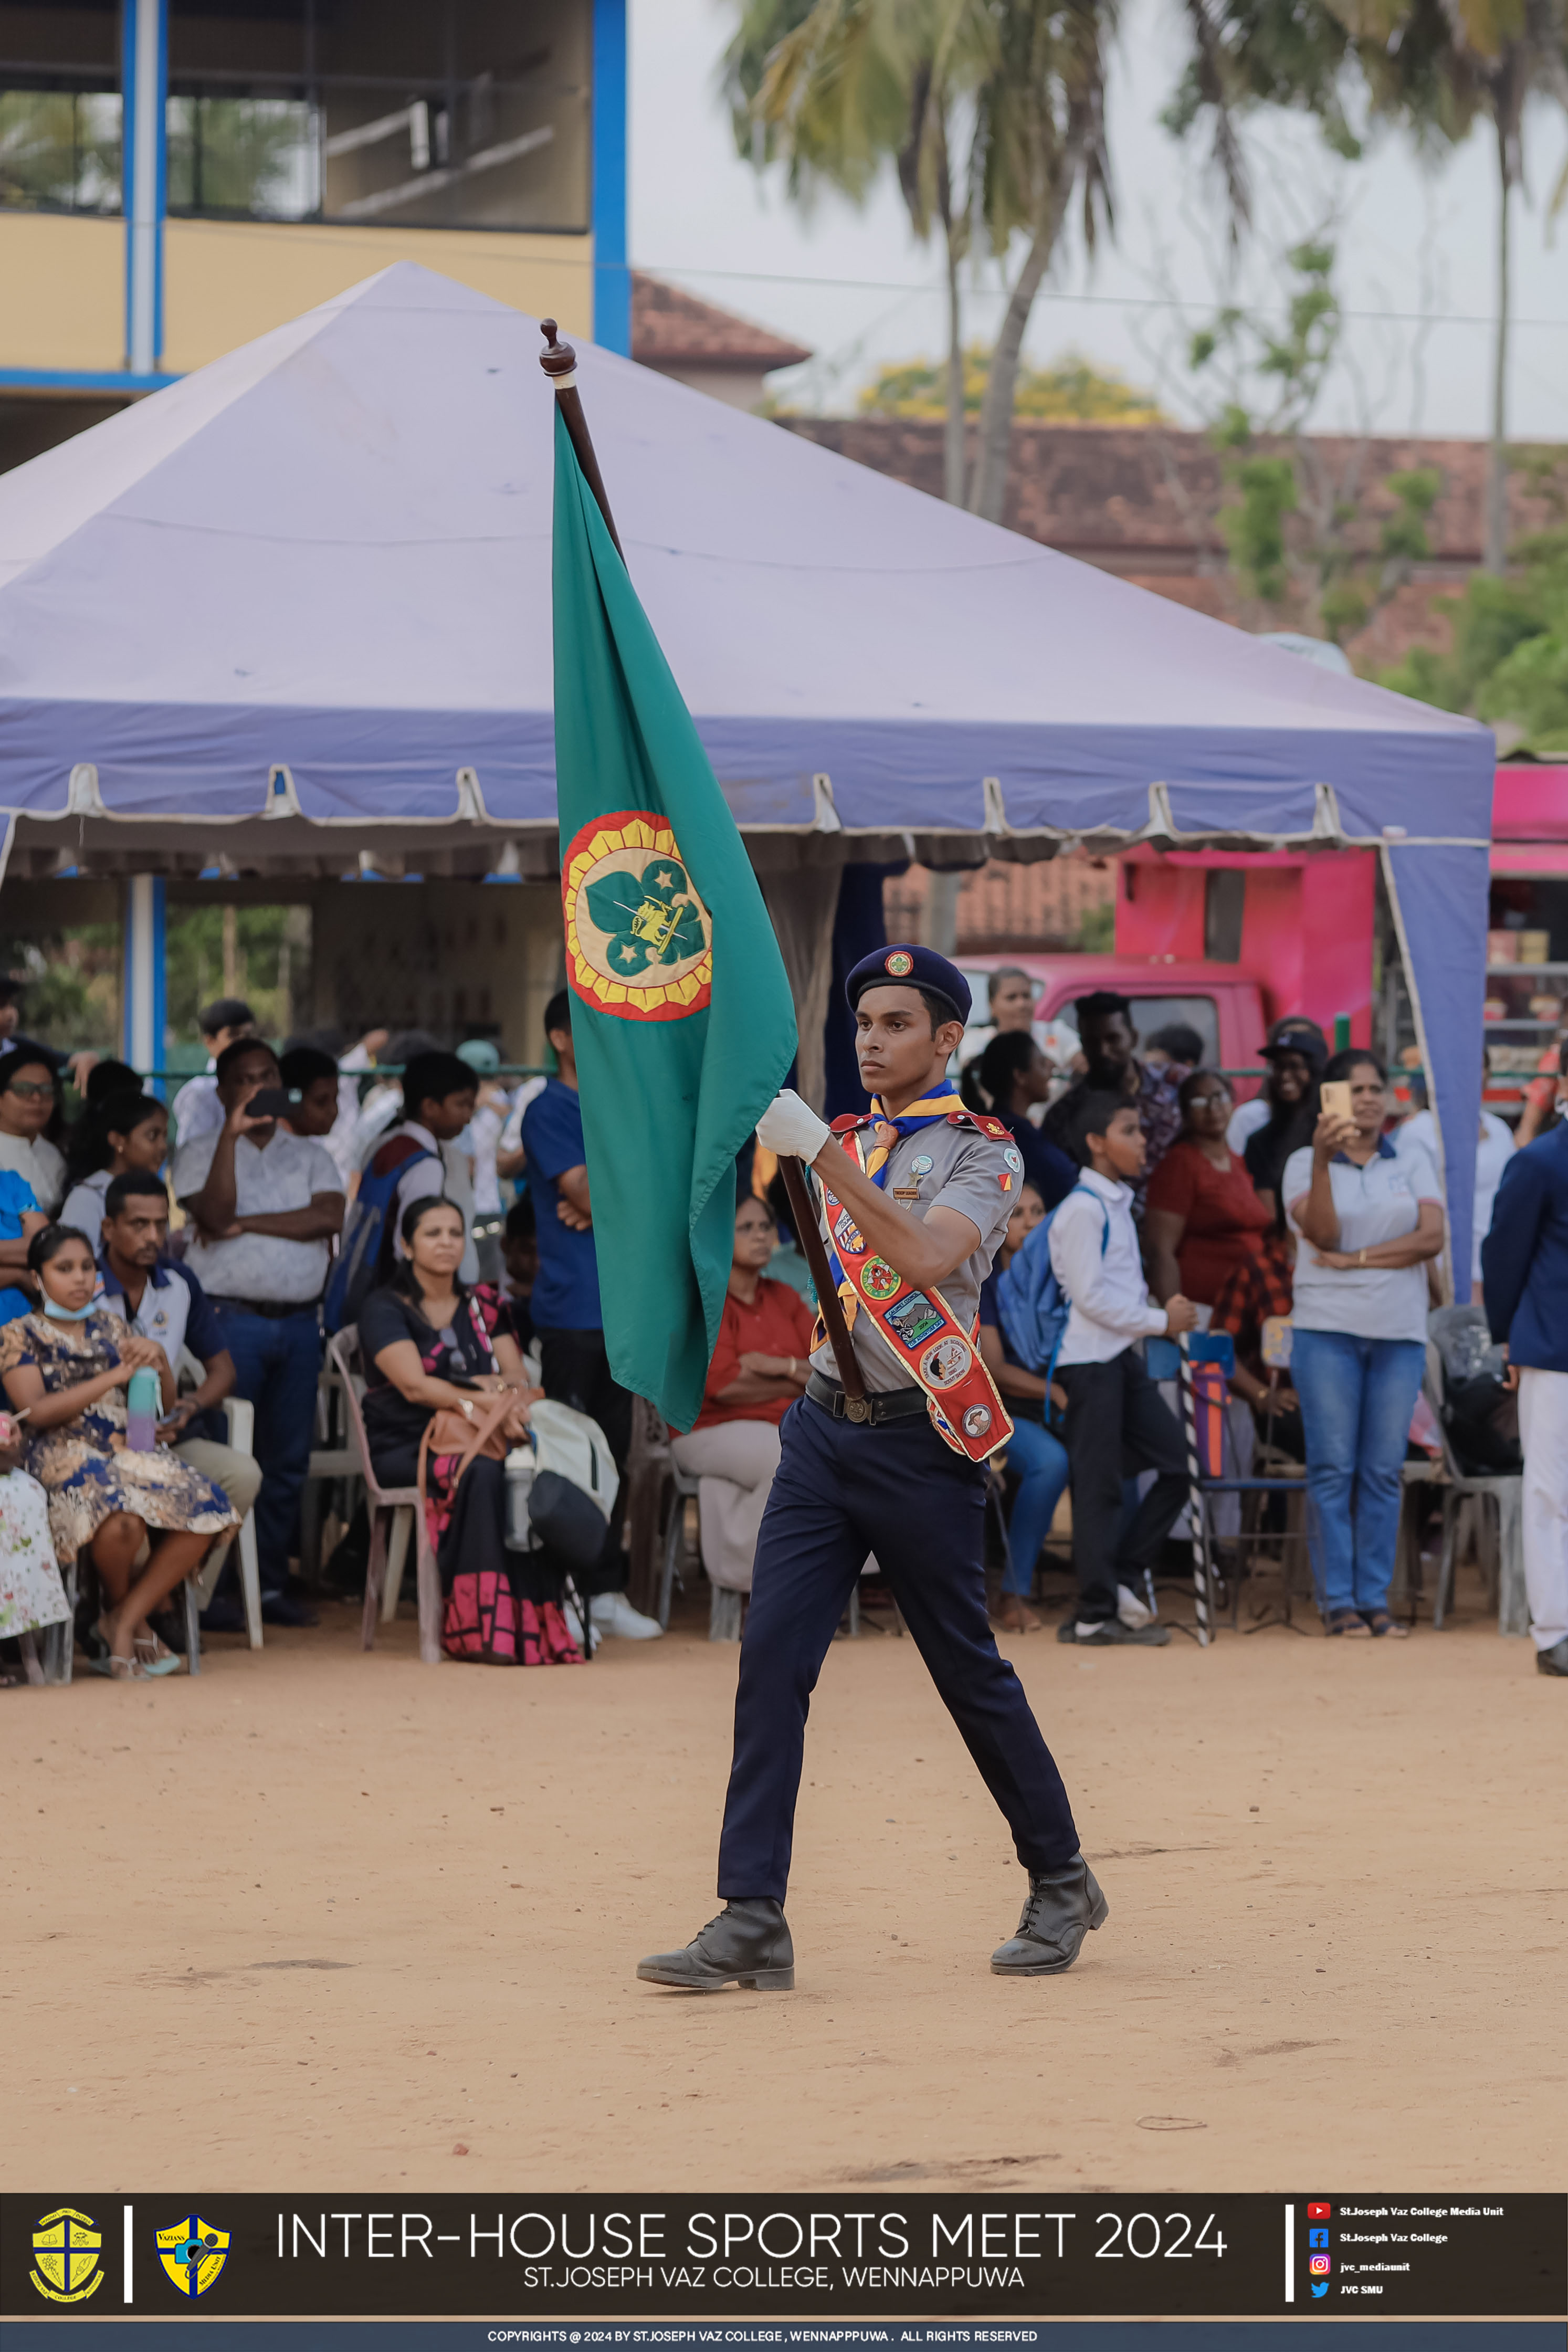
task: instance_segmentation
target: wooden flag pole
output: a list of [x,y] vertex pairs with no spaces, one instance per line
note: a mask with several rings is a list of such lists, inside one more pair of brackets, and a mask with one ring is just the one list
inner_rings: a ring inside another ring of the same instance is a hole
[[800,1246],[807,1259],[817,1292],[819,1307],[846,1397],[849,1419],[858,1422],[866,1418],[864,1385],[809,1192],[802,1162],[793,1155],[779,1157],[779,1164]]
[[[850,1419],[859,1422],[866,1417],[865,1392],[840,1297],[835,1287],[800,1160],[786,1155],[779,1160],[800,1243],[811,1271],[821,1313],[848,1402]],[[557,321],[547,318],[539,322],[548,347],[540,355],[540,365],[550,381],[578,461],[617,551],[625,562],[576,383],[576,352],[571,344],[559,339]]]
[[617,553],[625,561],[576,383],[576,352],[570,343],[559,341],[557,322],[549,318],[539,322],[548,348],[539,356],[541,367],[552,383],[560,413],[582,472],[594,497]]

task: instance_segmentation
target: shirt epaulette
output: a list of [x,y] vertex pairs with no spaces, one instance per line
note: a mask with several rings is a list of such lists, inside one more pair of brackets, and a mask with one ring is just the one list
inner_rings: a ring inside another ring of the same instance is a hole
[[830,1122],[831,1130],[838,1135],[847,1134],[862,1127],[874,1124],[872,1113],[842,1113]]
[[990,1116],[964,1109],[947,1115],[947,1123],[956,1127],[970,1127],[992,1140],[1011,1141],[1011,1132],[1002,1120]]

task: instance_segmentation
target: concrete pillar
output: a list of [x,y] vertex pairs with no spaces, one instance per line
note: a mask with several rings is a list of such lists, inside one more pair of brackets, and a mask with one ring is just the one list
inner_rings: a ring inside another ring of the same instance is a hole
[[162,347],[162,226],[166,188],[167,0],[123,0],[122,98],[123,212],[126,224],[126,348],[128,370],[136,375],[155,373]]
[[593,0],[591,156],[591,224],[593,241],[593,341],[601,347],[628,356],[631,352],[631,294],[627,225],[628,75],[626,0]]

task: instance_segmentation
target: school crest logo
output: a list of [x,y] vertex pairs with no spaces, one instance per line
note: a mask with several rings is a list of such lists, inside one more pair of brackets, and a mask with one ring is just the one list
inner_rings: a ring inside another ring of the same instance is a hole
[[37,2267],[30,2273],[31,2282],[43,2297],[57,2304],[78,2304],[95,2294],[105,2275],[99,2267],[102,2237],[90,2217],[72,2208],[60,2208],[40,2219],[31,2236]]
[[680,858],[674,834],[664,820],[647,811],[629,811],[593,820],[580,830],[562,857],[562,890],[569,974],[574,991],[593,1007],[622,1018],[673,1021],[702,1009],[710,1002],[712,978],[711,920]]
[[207,2293],[224,2269],[230,2242],[230,2233],[216,2229],[193,2212],[170,2226],[155,2232],[161,2264],[179,2293],[193,2299]]
[[901,1286],[902,1277],[880,1257],[871,1257],[861,1270],[859,1279],[865,1296],[874,1301],[881,1302],[892,1297]]

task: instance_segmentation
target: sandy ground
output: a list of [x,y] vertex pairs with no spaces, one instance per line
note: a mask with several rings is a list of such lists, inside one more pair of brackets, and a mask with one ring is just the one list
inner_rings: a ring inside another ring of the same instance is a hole
[[1561,1825],[1568,1696],[1474,1613],[1402,1644],[1328,1643],[1279,1630],[1090,1660],[1039,1634],[1009,1644],[1066,1777],[1112,1915],[1065,1979],[998,1981],[987,1957],[1017,1920],[1023,1874],[907,1639],[837,1643],[813,1710],[790,1904],[800,1990],[690,2000],[634,1982],[638,1954],[686,1939],[716,1906],[710,1895],[737,1653],[684,1628],[653,1644],[609,1643],[592,1668],[532,1672],[419,1664],[407,1617],[368,1657],[340,1605],[319,1632],[213,1644],[199,1679],[0,1695],[0,1781],[6,1794],[4,2188],[88,2182],[238,2189],[821,2189],[894,2180],[935,2188],[1291,2189],[1545,2189],[1563,2183],[1568,2122],[1562,1987],[1568,1897]]

